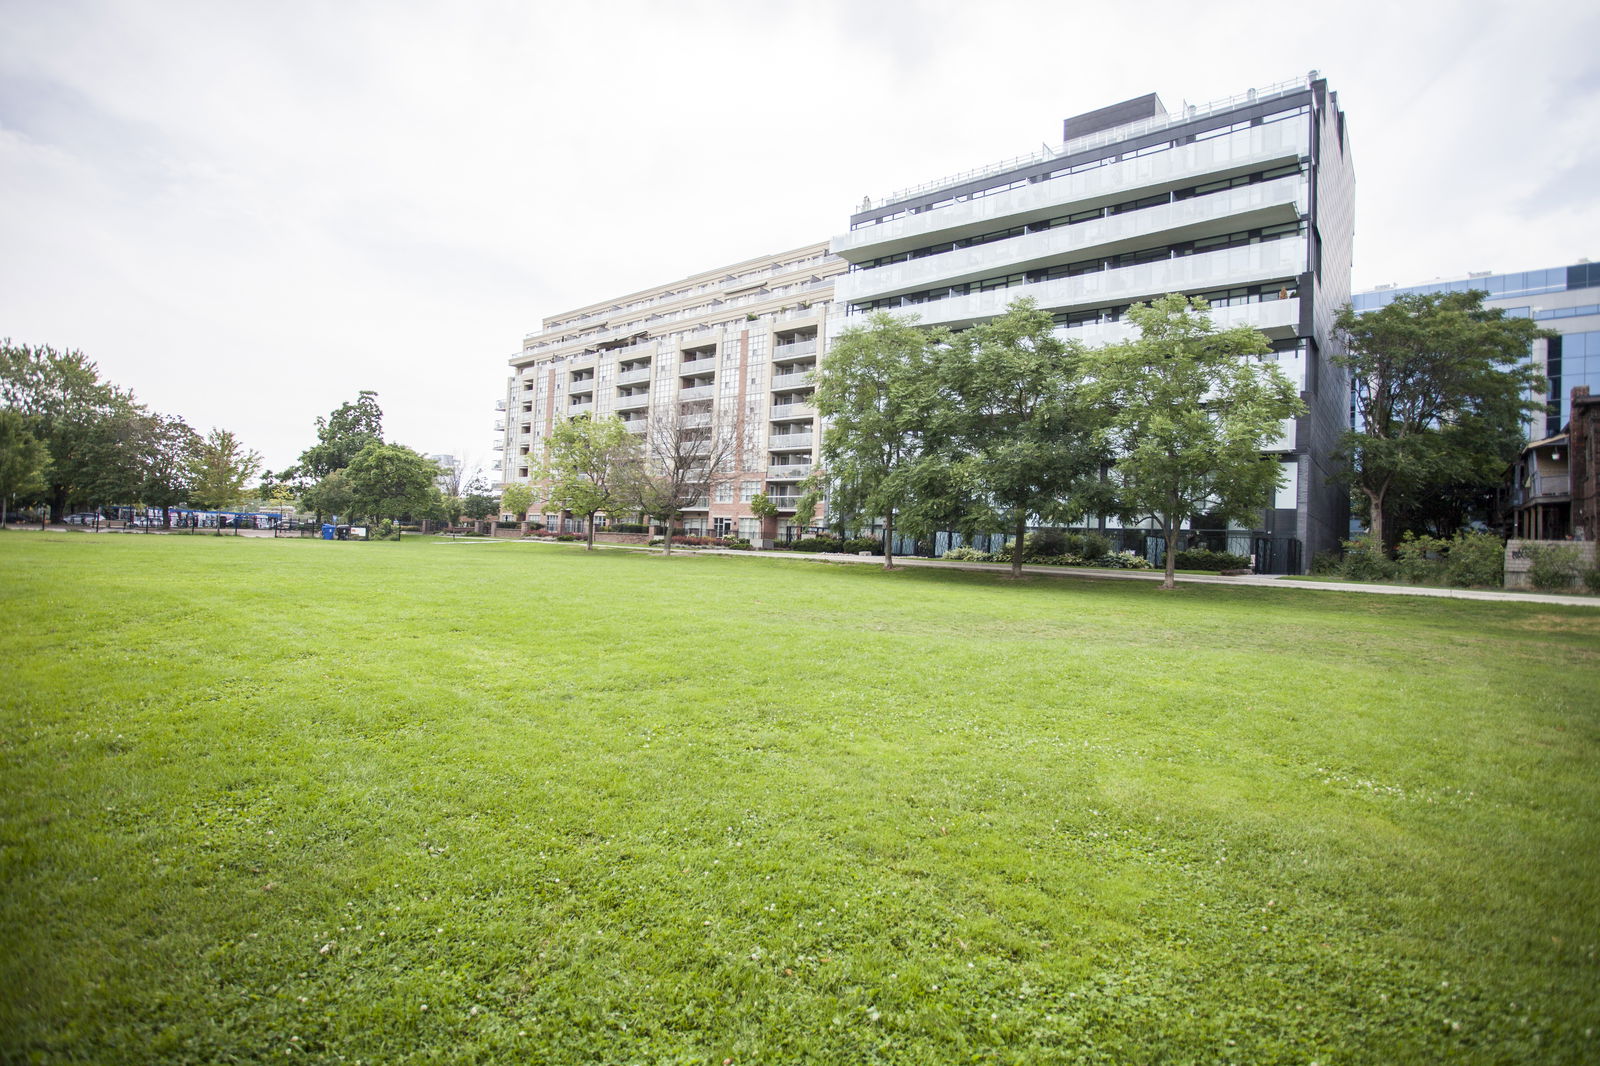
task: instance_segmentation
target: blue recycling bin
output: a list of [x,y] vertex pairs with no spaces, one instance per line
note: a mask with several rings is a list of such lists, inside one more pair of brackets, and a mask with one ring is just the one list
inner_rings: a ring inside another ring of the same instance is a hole
[[330,541],[335,539],[335,525],[330,523],[323,523],[321,527],[321,538]]

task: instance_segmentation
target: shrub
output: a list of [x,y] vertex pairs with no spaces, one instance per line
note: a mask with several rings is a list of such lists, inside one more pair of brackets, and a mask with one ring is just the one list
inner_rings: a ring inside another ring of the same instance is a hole
[[1189,549],[1177,552],[1175,563],[1176,568],[1194,570],[1245,570],[1250,567],[1249,557],[1230,553],[1199,549]]
[[1342,542],[1345,552],[1339,572],[1343,577],[1353,580],[1390,580],[1397,574],[1396,564],[1387,558],[1381,547],[1375,544],[1368,535]]
[[883,555],[883,546],[878,540],[868,537],[858,537],[844,541],[839,550],[851,554],[858,554],[862,552],[869,552],[875,555]]
[[1153,568],[1152,564],[1145,558],[1130,550],[1104,554],[1087,564],[1099,568],[1111,568],[1137,570],[1148,570]]
[[377,526],[372,534],[374,538],[381,541],[398,540],[401,534],[400,527],[390,519],[384,519]]
[[1312,575],[1327,576],[1336,576],[1340,574],[1342,565],[1339,552],[1335,550],[1328,550],[1314,554],[1312,561],[1310,571]]
[[1093,531],[1079,534],[1067,534],[1062,539],[1061,554],[1075,555],[1085,560],[1098,559],[1110,553],[1111,545],[1110,539]]
[[942,556],[944,560],[974,562],[992,562],[997,561],[991,553],[979,550],[973,547],[964,545],[948,549]]
[[1451,543],[1428,535],[1418,536],[1407,530],[1398,546],[1394,568],[1399,577],[1410,583],[1436,582],[1443,578],[1445,568],[1444,555]]
[[584,539],[578,535],[566,533],[561,533],[554,536],[554,540],[561,542],[572,542]]
[[614,523],[609,528],[609,532],[620,533],[641,534],[650,532],[649,527],[645,525],[632,523]]
[[1504,542],[1496,535],[1489,532],[1461,532],[1450,542],[1445,563],[1445,579],[1448,584],[1467,587],[1501,587],[1504,583]]
[[1026,534],[1024,541],[1024,560],[1030,562],[1039,562],[1051,557],[1057,557],[1067,553],[1068,534],[1058,530],[1042,530]]
[[733,537],[726,540],[724,546],[731,550],[751,550],[752,546],[748,539]]
[[1529,578],[1531,584],[1536,590],[1561,590],[1571,588],[1579,577],[1579,556],[1577,548],[1569,545],[1529,544],[1522,549],[1530,561]]
[[1583,575],[1583,582],[1586,589],[1591,592],[1600,593],[1600,566],[1586,571]]

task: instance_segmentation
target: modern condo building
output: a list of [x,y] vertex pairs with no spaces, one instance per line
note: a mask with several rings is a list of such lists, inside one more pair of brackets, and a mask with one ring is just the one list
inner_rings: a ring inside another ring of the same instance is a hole
[[1175,292],[1208,298],[1217,324],[1256,326],[1272,340],[1280,368],[1298,384],[1309,409],[1274,448],[1286,473],[1284,485],[1255,528],[1224,531],[1229,549],[1255,553],[1260,568],[1295,573],[1347,533],[1348,490],[1335,480],[1331,454],[1346,423],[1348,379],[1332,362],[1334,315],[1349,298],[1354,195],[1351,152],[1336,95],[1315,74],[1217,102],[1167,111],[1153,94],[1066,119],[1060,146],[865,203],[829,246],[850,268],[835,284],[835,298],[846,313],[828,319],[832,330],[876,309],[915,314],[922,324],[959,327],[999,315],[1014,299],[1029,296],[1055,315],[1062,334],[1092,347],[1128,337],[1124,314],[1129,305]]

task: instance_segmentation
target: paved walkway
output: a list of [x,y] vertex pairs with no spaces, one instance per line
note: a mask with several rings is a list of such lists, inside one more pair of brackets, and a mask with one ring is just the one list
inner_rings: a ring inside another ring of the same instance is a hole
[[[1176,579],[1181,584],[1244,585],[1294,591],[1330,591],[1384,595],[1414,596],[1498,602],[1516,602],[1600,608],[1600,596],[1569,595],[1529,591],[1499,591],[1305,580],[1274,575],[1233,576],[1181,574]],[[1103,580],[1162,581],[1162,572],[1024,565],[1023,572],[1030,576]],[[699,549],[702,554],[815,560],[825,562],[882,565],[881,557],[823,553],[736,551],[721,549]],[[1010,573],[1009,564],[954,562],[914,557],[896,556],[896,565]]]

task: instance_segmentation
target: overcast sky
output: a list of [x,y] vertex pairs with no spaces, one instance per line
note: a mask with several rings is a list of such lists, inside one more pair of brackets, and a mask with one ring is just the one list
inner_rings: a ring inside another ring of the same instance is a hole
[[109,379],[201,430],[230,427],[278,469],[314,440],[313,420],[366,388],[377,390],[391,440],[487,464],[508,359],[546,315],[750,257],[832,237],[861,199],[1057,143],[1064,117],[1155,90],[1170,109],[1321,70],[1347,112],[1357,175],[1355,286],[1554,266],[1599,256],[1600,7],[1590,2],[1297,4],[1041,2],[653,2],[177,0],[0,0],[0,337],[85,350]]

